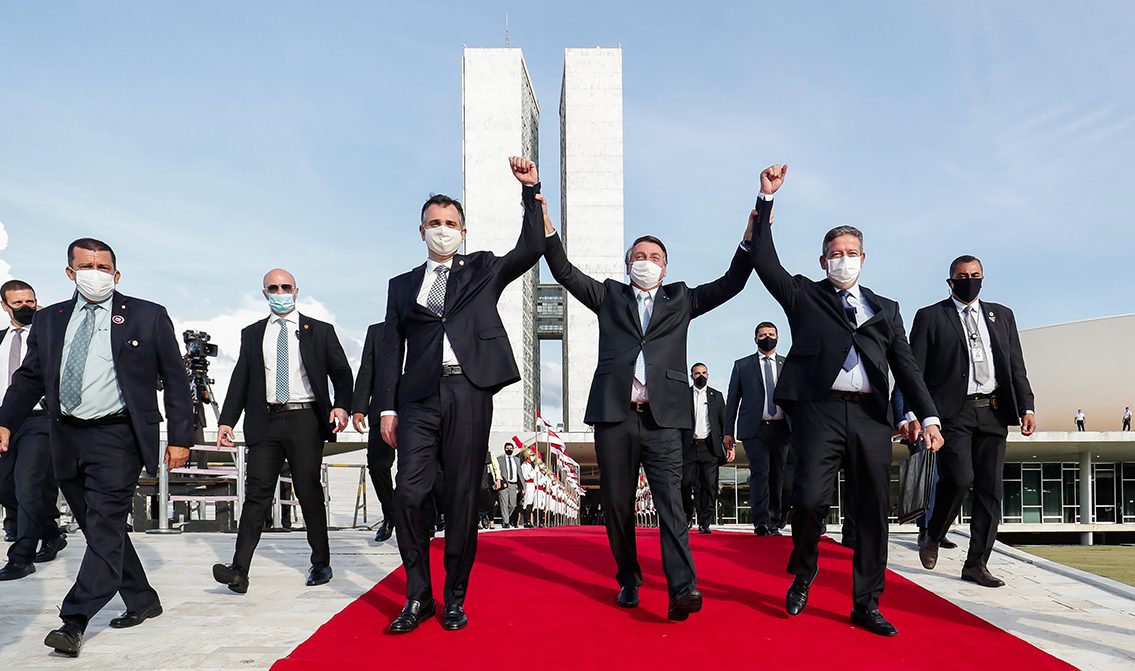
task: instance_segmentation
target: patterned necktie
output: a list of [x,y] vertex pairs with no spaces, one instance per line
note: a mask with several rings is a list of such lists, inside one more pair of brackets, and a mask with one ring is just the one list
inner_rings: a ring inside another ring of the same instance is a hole
[[285,319],[281,318],[278,321],[280,328],[277,341],[276,376],[276,398],[278,403],[287,403],[290,397],[289,378],[288,324]]
[[763,357],[764,369],[765,395],[766,399],[766,409],[767,413],[770,417],[776,415],[776,406],[773,398],[774,394],[774,382],[773,377],[774,375],[771,357]]
[[60,402],[63,409],[69,414],[80,404],[82,393],[83,378],[89,347],[94,331],[95,311],[101,307],[92,303],[88,303],[83,307],[84,317],[75,333],[61,377],[60,392]]
[[[637,297],[640,320],[642,325],[643,333],[647,331],[652,312],[650,308],[651,298],[650,294],[646,292],[640,292]],[[644,351],[641,351],[636,361],[634,374],[636,379],[645,386],[646,384]]]
[[[857,329],[857,309],[850,304],[850,292],[847,290],[840,290],[845,313],[853,329]],[[858,355],[856,350],[853,345],[849,350],[842,367],[843,371],[850,371],[855,367],[858,362]]]
[[971,350],[971,359],[973,359],[972,352],[975,350],[982,350],[982,361],[974,361],[974,379],[978,386],[987,383],[990,377],[989,363],[984,356],[984,346],[975,317],[976,309],[971,305],[965,309],[965,318]]
[[8,377],[8,384],[10,387],[15,372],[19,367],[22,361],[21,353],[22,343],[22,335],[25,329],[23,328],[18,328],[13,330],[13,338],[9,355],[8,368],[9,366]]
[[436,278],[427,299],[427,307],[438,316],[443,315],[447,278],[450,269],[443,265],[440,265],[435,268]]

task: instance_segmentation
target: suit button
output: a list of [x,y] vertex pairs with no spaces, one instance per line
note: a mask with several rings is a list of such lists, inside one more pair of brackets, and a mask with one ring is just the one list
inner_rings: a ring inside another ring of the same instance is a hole
[[844,353],[848,353],[850,348],[844,348],[843,351]]
[[443,317],[441,320],[442,323],[446,323],[447,319]]

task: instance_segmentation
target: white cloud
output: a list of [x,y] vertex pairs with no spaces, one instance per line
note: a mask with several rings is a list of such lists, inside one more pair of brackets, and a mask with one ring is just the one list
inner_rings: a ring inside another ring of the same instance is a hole
[[562,422],[562,366],[559,362],[541,361],[541,416],[550,424],[555,425]]
[[[0,259],[0,283],[11,279],[10,271],[11,267],[8,263]],[[8,235],[4,227],[3,223],[0,223],[0,251],[6,249],[8,241]]]

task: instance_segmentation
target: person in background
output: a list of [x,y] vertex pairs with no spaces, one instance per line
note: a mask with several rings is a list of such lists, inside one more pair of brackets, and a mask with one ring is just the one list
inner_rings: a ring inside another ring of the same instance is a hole
[[1074,419],[1078,431],[1085,431],[1085,421],[1086,417],[1082,410],[1083,409],[1078,409]]

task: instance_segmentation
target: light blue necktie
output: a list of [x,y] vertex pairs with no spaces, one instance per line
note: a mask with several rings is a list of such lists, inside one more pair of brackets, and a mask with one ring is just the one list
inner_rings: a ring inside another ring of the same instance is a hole
[[[648,328],[652,310],[650,309],[651,297],[649,293],[643,292],[637,296],[640,320],[644,335]],[[636,361],[634,374],[636,379],[645,386],[646,385],[645,364],[644,352],[641,351]]]
[[287,403],[290,397],[289,380],[288,322],[281,318],[278,322],[280,326],[277,343],[276,378],[276,398],[278,403]]
[[89,347],[94,332],[95,310],[101,307],[91,302],[83,306],[84,318],[75,332],[61,378],[60,391],[60,401],[63,409],[69,414],[81,403],[83,378]]

